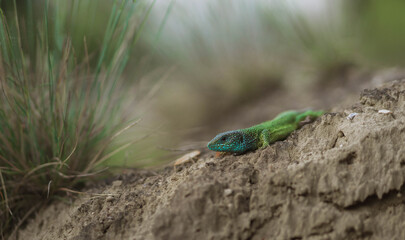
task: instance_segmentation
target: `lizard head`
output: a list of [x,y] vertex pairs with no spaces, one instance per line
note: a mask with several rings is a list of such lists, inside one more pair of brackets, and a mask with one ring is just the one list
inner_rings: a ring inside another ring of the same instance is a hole
[[209,142],[207,146],[210,150],[214,151],[223,152],[238,153],[242,153],[246,151],[246,146],[244,138],[244,134],[239,130],[233,130],[235,131],[230,131],[219,134],[213,139]]

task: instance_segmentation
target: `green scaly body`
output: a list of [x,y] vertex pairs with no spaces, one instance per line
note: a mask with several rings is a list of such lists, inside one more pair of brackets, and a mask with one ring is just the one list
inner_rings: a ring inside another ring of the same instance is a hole
[[248,128],[230,131],[219,134],[206,145],[210,150],[222,152],[227,152],[239,154],[260,148],[264,148],[277,141],[283,140],[292,132],[300,127],[300,123],[308,117],[313,120],[325,113],[322,111],[313,111],[310,110],[306,111],[287,111],[280,114],[274,119]]

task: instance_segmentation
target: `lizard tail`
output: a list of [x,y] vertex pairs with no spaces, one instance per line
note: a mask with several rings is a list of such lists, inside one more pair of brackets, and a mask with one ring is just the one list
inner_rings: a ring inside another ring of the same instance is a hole
[[308,110],[306,111],[301,113],[297,115],[295,120],[297,124],[298,124],[303,121],[308,117],[309,117],[312,122],[314,120],[325,113],[324,111],[316,111]]

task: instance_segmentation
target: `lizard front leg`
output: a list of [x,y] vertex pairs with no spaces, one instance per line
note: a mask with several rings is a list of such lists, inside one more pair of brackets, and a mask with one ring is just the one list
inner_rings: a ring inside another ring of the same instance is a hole
[[270,134],[271,134],[269,130],[267,129],[265,129],[261,132],[260,137],[259,146],[261,149],[265,148],[270,145],[271,141]]
[[261,144],[260,148],[265,148],[271,144],[277,141],[283,140],[289,136],[291,132],[292,132],[297,129],[297,125],[295,124],[290,124],[288,125],[280,126],[271,130],[267,129],[263,130],[260,135],[260,144]]

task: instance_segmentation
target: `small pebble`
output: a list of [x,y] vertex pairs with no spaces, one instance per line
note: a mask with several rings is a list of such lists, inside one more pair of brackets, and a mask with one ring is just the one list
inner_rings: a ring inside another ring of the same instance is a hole
[[344,146],[341,144],[340,143],[339,148],[342,148]]
[[350,113],[347,117],[348,120],[353,120],[355,116],[359,115],[357,114],[359,113]]
[[378,111],[378,113],[385,114],[389,114],[393,113],[389,110],[386,109],[382,109]]
[[227,196],[231,195],[233,191],[231,190],[233,189],[228,189],[230,188],[224,190],[224,195]]

